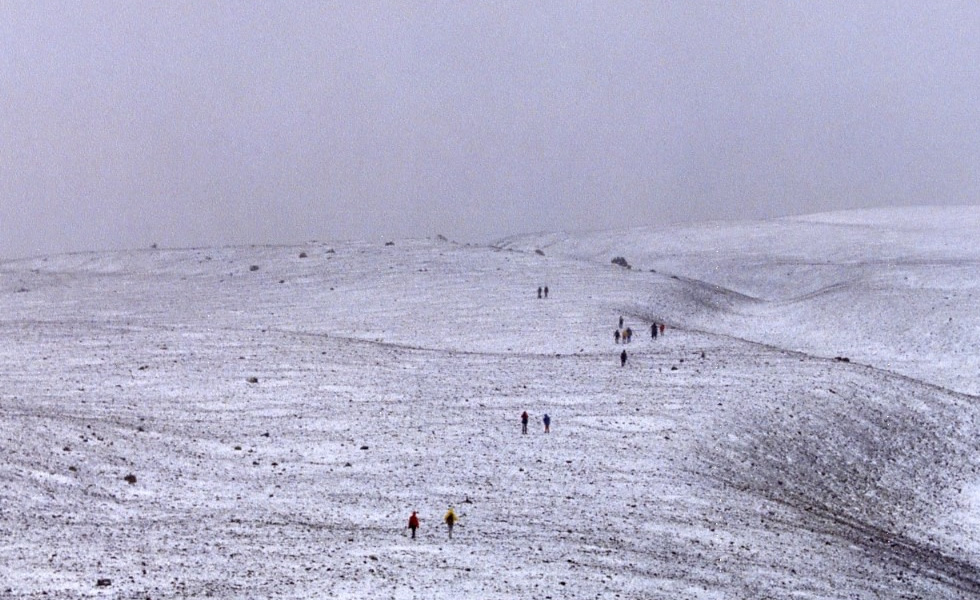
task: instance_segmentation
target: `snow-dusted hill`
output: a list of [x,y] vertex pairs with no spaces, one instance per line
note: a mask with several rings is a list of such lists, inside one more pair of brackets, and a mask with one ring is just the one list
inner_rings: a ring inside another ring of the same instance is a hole
[[[973,598],[980,595],[980,466],[976,366],[980,324],[972,300],[979,283],[980,209],[966,208],[842,213],[760,223],[511,238],[489,248],[435,240],[84,254],[0,263],[0,373],[0,447],[0,597],[21,598],[786,598]],[[439,519],[451,503],[462,520],[450,542]],[[612,341],[620,315],[637,333],[628,347]],[[423,518],[419,539],[408,539],[404,525],[413,509]],[[519,414],[532,413],[531,433],[520,435]],[[650,338],[651,321],[667,322],[665,336]],[[614,256],[626,256],[633,270],[610,264]],[[546,411],[554,421],[545,435],[539,420]]]
[[[759,222],[699,224],[672,228],[605,232],[569,236],[557,234],[513,237],[499,244],[505,248],[540,249],[548,254],[602,263],[623,255],[635,270],[675,276],[693,283],[689,296],[693,306],[676,305],[671,308],[685,325],[827,357],[843,356],[975,395],[980,394],[980,313],[975,307],[980,298],[980,206],[947,208],[924,207],[837,212]],[[649,308],[641,297],[633,311],[642,314]]]

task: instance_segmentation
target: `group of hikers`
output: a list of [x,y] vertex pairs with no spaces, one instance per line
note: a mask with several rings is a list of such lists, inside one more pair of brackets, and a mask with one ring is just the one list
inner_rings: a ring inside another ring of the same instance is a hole
[[[454,526],[459,520],[452,506],[450,505],[446,514],[444,515],[443,520],[446,524],[448,529],[448,536],[451,540]],[[420,520],[416,511],[412,511],[408,521],[408,528],[411,532],[411,539],[416,539],[416,532],[420,526]],[[530,417],[527,411],[524,411],[521,416],[522,428],[522,433],[527,434]],[[544,433],[550,433],[550,428],[551,418],[546,412],[541,419],[544,426]]]
[[633,333],[631,328],[627,327],[621,333],[620,329],[616,329],[614,333],[614,338],[616,343],[618,344],[621,338],[624,344],[630,343]]
[[540,299],[544,298],[544,299],[548,298],[549,289],[548,286],[544,286],[543,288],[538,286],[537,291],[537,298]]
[[[621,315],[619,318],[619,326],[614,332],[614,339],[617,344],[622,340],[624,344],[630,343],[632,338],[633,332],[630,327],[623,328],[624,324],[624,319]],[[666,327],[664,323],[660,322],[653,322],[651,325],[651,335],[654,340],[660,335],[663,335]],[[625,366],[628,360],[627,352],[624,348],[620,355],[621,366]]]
[[[458,522],[458,518],[452,506],[450,505],[446,514],[444,515],[443,520],[446,524],[448,529],[448,538],[452,539],[454,525]],[[411,532],[411,538],[416,539],[416,532],[420,527],[420,520],[417,514],[417,511],[412,511],[408,521],[408,528]]]
[[[624,318],[619,316],[619,327],[615,330],[614,337],[617,344],[622,340],[624,344],[631,343],[633,332],[629,326],[624,329]],[[458,521],[458,517],[451,505],[443,519],[447,526],[449,539],[451,540],[454,526]],[[420,527],[420,520],[417,511],[413,511],[408,521],[408,528],[411,532],[412,539],[416,539],[416,532]],[[655,339],[665,331],[665,324],[661,322],[652,322],[651,327],[651,337]],[[530,417],[526,410],[521,414],[522,434],[527,434]],[[545,433],[550,433],[551,418],[546,412],[542,418]],[[548,297],[548,286],[537,288],[537,295],[539,299]],[[620,354],[621,366],[625,366],[628,360],[627,352],[624,348]]]
[[[522,430],[522,434],[527,434],[528,432],[529,415],[526,410],[521,414]],[[542,422],[544,426],[544,433],[550,433],[550,427],[551,419],[549,415],[545,413],[542,418]]]

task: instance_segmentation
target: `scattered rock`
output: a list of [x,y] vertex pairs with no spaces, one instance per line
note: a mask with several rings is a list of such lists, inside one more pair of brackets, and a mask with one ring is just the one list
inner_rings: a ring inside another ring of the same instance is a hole
[[393,241],[390,241],[385,243],[385,246],[393,246],[395,245]]
[[258,378],[254,376],[251,376],[247,378],[247,382],[251,384],[257,384],[259,380],[258,379]]
[[542,256],[546,255],[545,254],[541,249],[536,249],[535,252],[535,254]]
[[133,485],[137,482],[137,478],[134,474],[129,474],[124,477],[125,481],[131,485]]
[[259,266],[257,265],[251,265],[249,269],[250,271],[254,272],[259,270]]
[[364,445],[359,448],[362,450],[368,450],[370,446]]
[[300,251],[299,258],[307,258],[308,256],[306,252],[301,252]]
[[107,578],[99,578],[96,583],[96,587],[109,587],[113,584],[112,583],[111,579]]
[[621,257],[616,257],[612,259],[612,263],[623,267],[629,269],[633,268],[629,264],[625,258],[620,256]]

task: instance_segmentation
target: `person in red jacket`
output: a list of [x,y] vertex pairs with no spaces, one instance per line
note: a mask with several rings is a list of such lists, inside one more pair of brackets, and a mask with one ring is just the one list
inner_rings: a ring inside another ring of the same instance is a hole
[[521,416],[522,426],[522,433],[527,435],[528,431],[528,427],[529,417],[528,412],[524,411]]
[[411,531],[411,536],[414,540],[416,536],[416,531],[419,527],[419,519],[416,511],[413,511],[408,521],[408,526]]

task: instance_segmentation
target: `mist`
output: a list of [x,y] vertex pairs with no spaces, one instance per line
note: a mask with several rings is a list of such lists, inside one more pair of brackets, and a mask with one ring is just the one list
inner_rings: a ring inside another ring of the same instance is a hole
[[582,231],[719,219],[752,219],[871,206],[977,204],[980,190],[980,101],[980,5],[970,2],[630,2],[182,2],[42,1],[4,2],[0,10],[0,259],[52,253],[146,247],[289,243],[315,239],[385,239],[434,236],[476,242],[532,231]]

